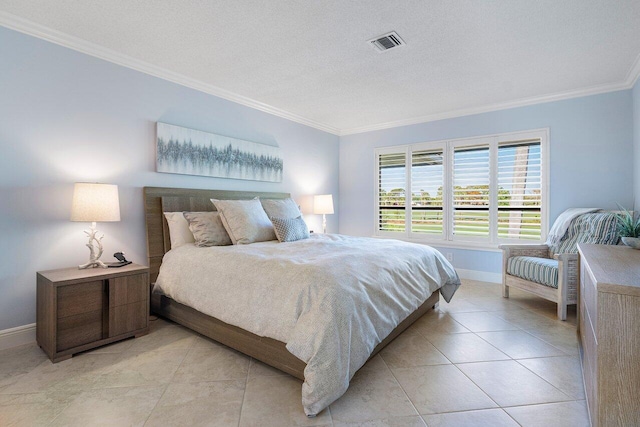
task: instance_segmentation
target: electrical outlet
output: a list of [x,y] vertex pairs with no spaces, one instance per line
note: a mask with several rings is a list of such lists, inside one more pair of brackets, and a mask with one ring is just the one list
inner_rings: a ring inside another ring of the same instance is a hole
[[449,262],[453,262],[453,253],[447,252],[445,256],[446,256],[446,258]]

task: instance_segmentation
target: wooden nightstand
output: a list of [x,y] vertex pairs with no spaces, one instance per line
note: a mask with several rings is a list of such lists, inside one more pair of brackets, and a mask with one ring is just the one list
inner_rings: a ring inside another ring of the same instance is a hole
[[73,354],[133,336],[138,337],[148,333],[149,317],[149,271],[147,267],[133,264],[120,268],[96,269],[81,270],[73,268],[37,272],[37,342],[54,363],[70,358]]

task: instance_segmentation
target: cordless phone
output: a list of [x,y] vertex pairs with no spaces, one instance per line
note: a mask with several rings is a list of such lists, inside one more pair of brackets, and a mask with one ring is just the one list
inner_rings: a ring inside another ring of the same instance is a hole
[[115,252],[113,256],[119,261],[110,263],[107,264],[109,268],[116,268],[131,264],[132,262],[127,260],[125,257],[123,252]]

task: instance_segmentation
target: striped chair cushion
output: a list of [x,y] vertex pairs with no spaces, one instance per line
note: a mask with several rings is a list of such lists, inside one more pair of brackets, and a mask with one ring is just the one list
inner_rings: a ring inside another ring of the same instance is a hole
[[525,280],[531,281],[554,288],[558,289],[558,261],[553,259],[542,258],[522,256],[516,256],[508,259],[507,268],[507,273]]
[[617,244],[619,239],[617,228],[617,218],[616,214],[608,212],[601,213],[590,213],[581,215],[575,218],[571,223],[567,231],[557,246],[552,248],[553,254],[566,253],[577,253],[577,243],[587,243],[613,245]]

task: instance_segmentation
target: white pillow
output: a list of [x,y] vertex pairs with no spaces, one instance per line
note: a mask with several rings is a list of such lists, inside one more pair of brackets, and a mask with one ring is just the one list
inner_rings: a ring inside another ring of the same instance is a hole
[[256,198],[251,200],[224,200],[210,199],[220,214],[224,226],[234,245],[265,241],[276,240],[273,225],[262,207],[260,200]]
[[261,204],[269,218],[292,219],[298,218],[302,215],[297,205],[293,199],[288,198],[286,199],[260,199]]
[[188,243],[194,243],[195,240],[193,235],[189,228],[189,224],[184,216],[183,212],[164,212],[164,215],[167,221],[169,228],[171,247],[173,249]]

